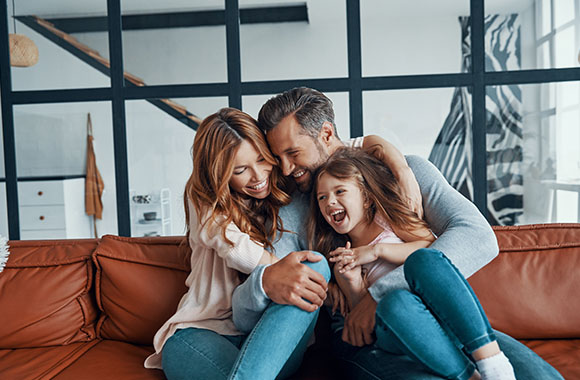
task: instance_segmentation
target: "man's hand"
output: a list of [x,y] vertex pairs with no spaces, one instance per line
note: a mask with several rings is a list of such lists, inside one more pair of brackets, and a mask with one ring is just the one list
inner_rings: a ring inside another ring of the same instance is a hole
[[314,270],[300,262],[304,261],[319,262],[323,256],[317,255],[310,251],[297,251],[289,254],[278,262],[267,267],[264,271],[262,279],[262,286],[267,296],[274,302],[281,304],[287,304],[294,305],[306,311],[310,312],[314,311],[323,304],[328,286],[323,276]]
[[396,177],[402,193],[403,199],[407,201],[410,210],[416,213],[421,220],[423,217],[422,198],[419,185],[412,170],[408,167],[404,169],[400,169],[397,173],[394,173]]
[[371,296],[368,292],[361,300],[351,311],[346,318],[342,338],[346,342],[354,346],[362,346],[372,344],[374,340],[373,334],[375,323],[375,315],[377,304],[375,300]]

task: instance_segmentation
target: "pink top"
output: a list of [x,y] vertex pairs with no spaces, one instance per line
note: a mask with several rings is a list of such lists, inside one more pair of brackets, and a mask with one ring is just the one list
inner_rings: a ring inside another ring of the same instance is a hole
[[[393,264],[383,259],[380,258],[372,262],[362,265],[363,272],[366,272],[366,277],[367,287],[372,286],[377,280],[398,267],[398,265]],[[379,218],[375,218],[375,222],[384,230],[368,245],[374,245],[378,243],[404,243],[393,231],[389,224],[385,221]]]
[[[232,317],[232,296],[234,289],[241,283],[237,271],[248,274],[258,265],[264,250],[263,246],[251,240],[248,234],[241,232],[233,222],[228,225],[226,231],[227,238],[233,242],[233,247],[222,239],[221,231],[215,223],[205,225],[198,220],[197,213],[189,201],[190,218],[189,223],[190,232],[189,241],[192,250],[191,257],[191,271],[186,280],[186,284],[189,289],[182,298],[174,315],[159,329],[154,338],[155,353],[148,357],[145,362],[145,368],[161,368],[161,351],[165,343],[177,330],[192,327],[212,330],[222,335],[241,335],[234,325]],[[204,216],[203,221],[207,220],[209,213]]]

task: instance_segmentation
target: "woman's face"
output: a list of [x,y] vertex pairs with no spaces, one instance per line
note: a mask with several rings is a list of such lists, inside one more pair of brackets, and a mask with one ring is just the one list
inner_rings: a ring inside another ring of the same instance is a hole
[[270,194],[271,190],[270,175],[272,171],[272,165],[265,161],[264,157],[255,149],[253,145],[246,140],[242,140],[242,142],[238,149],[234,158],[234,169],[229,184],[232,190],[241,194],[258,199],[264,199]]

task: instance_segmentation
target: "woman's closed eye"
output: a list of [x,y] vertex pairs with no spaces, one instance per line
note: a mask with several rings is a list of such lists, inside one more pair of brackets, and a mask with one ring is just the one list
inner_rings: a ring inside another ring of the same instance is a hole
[[235,175],[239,175],[245,172],[246,168],[247,167],[244,167],[240,168],[236,168],[233,173]]

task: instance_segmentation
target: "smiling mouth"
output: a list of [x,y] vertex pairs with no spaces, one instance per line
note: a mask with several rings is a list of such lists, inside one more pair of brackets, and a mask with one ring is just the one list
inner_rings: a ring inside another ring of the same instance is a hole
[[300,178],[301,177],[305,174],[306,174],[306,170],[302,169],[302,170],[297,171],[293,173],[292,172],[292,176],[296,179]]
[[259,191],[265,188],[268,182],[268,180],[267,179],[262,182],[257,184],[258,185],[251,186],[247,186],[250,188],[256,191]]
[[332,212],[331,211],[330,216],[334,222],[339,223],[345,218],[346,214],[344,210],[336,210]]

